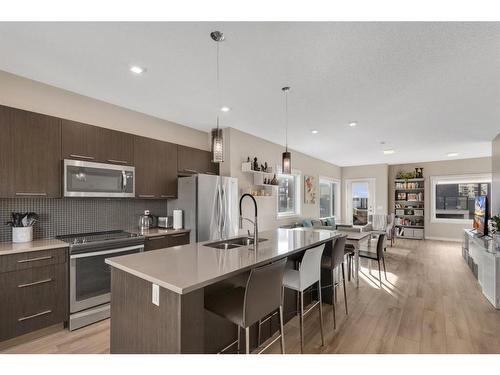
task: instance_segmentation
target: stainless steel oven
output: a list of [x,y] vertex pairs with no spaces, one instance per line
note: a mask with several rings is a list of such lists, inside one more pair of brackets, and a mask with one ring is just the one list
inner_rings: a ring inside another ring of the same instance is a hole
[[73,330],[106,318],[110,316],[110,293],[111,279],[110,268],[104,261],[108,258],[142,252],[144,248],[144,237],[121,231],[114,231],[72,236],[61,236],[60,238],[70,243],[70,265],[69,276],[70,280],[69,287],[70,314],[69,329]]
[[65,159],[63,165],[63,188],[65,197],[135,197],[135,167],[75,160]]

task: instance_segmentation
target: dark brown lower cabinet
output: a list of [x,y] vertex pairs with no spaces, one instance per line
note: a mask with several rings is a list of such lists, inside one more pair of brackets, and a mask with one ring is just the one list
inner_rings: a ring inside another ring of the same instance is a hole
[[190,232],[185,232],[183,233],[179,233],[169,234],[147,237],[145,240],[145,244],[144,251],[149,251],[164,248],[182,245],[189,244],[190,242]]
[[[6,340],[68,320],[68,274],[67,249],[63,248],[47,252],[34,252],[12,255],[5,255],[0,257],[3,265],[0,275],[0,341]],[[22,265],[16,271],[9,265]]]

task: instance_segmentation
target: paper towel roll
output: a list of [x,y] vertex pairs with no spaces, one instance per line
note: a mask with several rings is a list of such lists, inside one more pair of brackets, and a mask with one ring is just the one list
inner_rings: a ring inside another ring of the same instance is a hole
[[183,227],[183,219],[182,214],[183,214],[182,210],[173,210],[173,229],[182,229]]

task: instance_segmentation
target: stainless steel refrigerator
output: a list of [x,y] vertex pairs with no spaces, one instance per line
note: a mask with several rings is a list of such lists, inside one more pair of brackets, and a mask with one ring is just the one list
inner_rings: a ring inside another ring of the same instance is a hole
[[171,213],[175,209],[181,209],[183,212],[183,224],[185,229],[191,229],[190,239],[191,243],[228,238],[238,234],[238,197],[239,193],[238,188],[238,182],[236,178],[201,174],[191,176],[178,178],[178,199],[169,201],[167,210]]

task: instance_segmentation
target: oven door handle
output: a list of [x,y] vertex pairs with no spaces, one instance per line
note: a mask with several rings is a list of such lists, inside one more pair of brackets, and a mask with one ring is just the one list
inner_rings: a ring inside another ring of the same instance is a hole
[[90,257],[116,253],[128,251],[133,250],[138,250],[143,251],[144,245],[135,245],[137,246],[132,246],[121,248],[110,250],[100,251],[94,252],[82,253],[70,255],[70,259],[74,259]]

